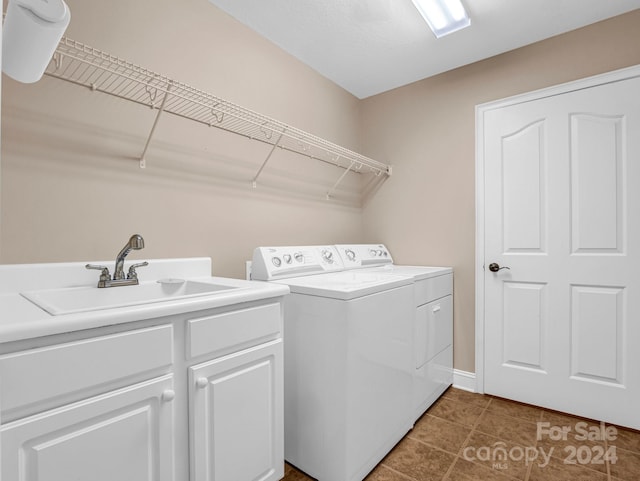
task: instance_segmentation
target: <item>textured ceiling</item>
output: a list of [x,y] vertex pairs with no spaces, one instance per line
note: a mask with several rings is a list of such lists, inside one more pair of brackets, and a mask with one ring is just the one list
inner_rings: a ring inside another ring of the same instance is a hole
[[359,98],[364,98],[547,38],[639,8],[640,0],[462,0],[471,18],[472,26],[451,35],[436,39],[410,0],[209,0],[215,5]]

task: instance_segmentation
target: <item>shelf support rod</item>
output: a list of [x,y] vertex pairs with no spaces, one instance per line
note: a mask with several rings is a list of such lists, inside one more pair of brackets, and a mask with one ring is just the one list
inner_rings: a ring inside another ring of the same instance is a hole
[[355,161],[351,161],[350,165],[347,167],[343,173],[334,184],[332,188],[327,191],[326,196],[326,200],[330,200],[331,197],[334,193],[337,187],[342,181],[345,177],[352,169],[356,162]]
[[160,118],[160,117],[164,110],[169,94],[172,84],[168,82],[166,91],[150,132],[143,151],[139,160],[140,162],[140,168],[142,169],[146,168],[146,155]]
[[280,134],[278,138],[274,144],[273,144],[272,148],[258,171],[254,177],[252,181],[252,187],[255,188],[257,187],[257,180],[260,175],[268,162],[279,143],[282,137],[286,131],[286,129],[280,133]]

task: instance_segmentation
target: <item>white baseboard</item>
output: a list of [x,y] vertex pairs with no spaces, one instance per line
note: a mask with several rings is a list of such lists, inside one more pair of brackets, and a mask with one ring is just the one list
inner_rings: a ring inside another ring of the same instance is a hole
[[476,392],[476,377],[474,373],[453,369],[453,387],[463,390],[471,392]]

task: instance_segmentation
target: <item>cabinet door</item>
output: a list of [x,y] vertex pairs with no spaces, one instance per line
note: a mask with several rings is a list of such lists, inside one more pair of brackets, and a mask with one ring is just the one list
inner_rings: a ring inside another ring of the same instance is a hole
[[427,304],[418,307],[416,313],[416,344],[415,348],[416,358],[416,369],[420,369],[431,359],[452,343],[453,328],[452,326],[453,314],[452,297],[450,295]]
[[283,404],[283,385],[282,340],[278,340],[192,367],[189,371],[190,393],[191,471],[191,481],[275,481],[284,477]]
[[168,375],[9,423],[0,428],[2,448],[2,480],[53,481],[174,481],[173,454],[173,377]]

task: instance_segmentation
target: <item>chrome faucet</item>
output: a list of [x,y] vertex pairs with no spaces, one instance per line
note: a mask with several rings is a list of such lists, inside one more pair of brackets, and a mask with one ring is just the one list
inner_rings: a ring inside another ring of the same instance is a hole
[[144,239],[138,234],[134,234],[136,235],[131,236],[129,240],[121,250],[116,258],[115,269],[113,276],[113,280],[121,280],[126,278],[123,271],[124,261],[127,255],[133,250],[139,250],[144,248]]
[[116,258],[115,269],[112,279],[108,267],[88,264],[84,267],[88,269],[95,269],[101,271],[99,282],[97,287],[100,288],[121,286],[134,285],[138,285],[139,282],[137,276],[136,268],[147,266],[148,262],[144,262],[131,265],[129,268],[128,274],[125,279],[124,268],[124,261],[127,255],[133,250],[139,250],[144,248],[144,239],[138,234],[134,234],[128,241],[118,254]]

